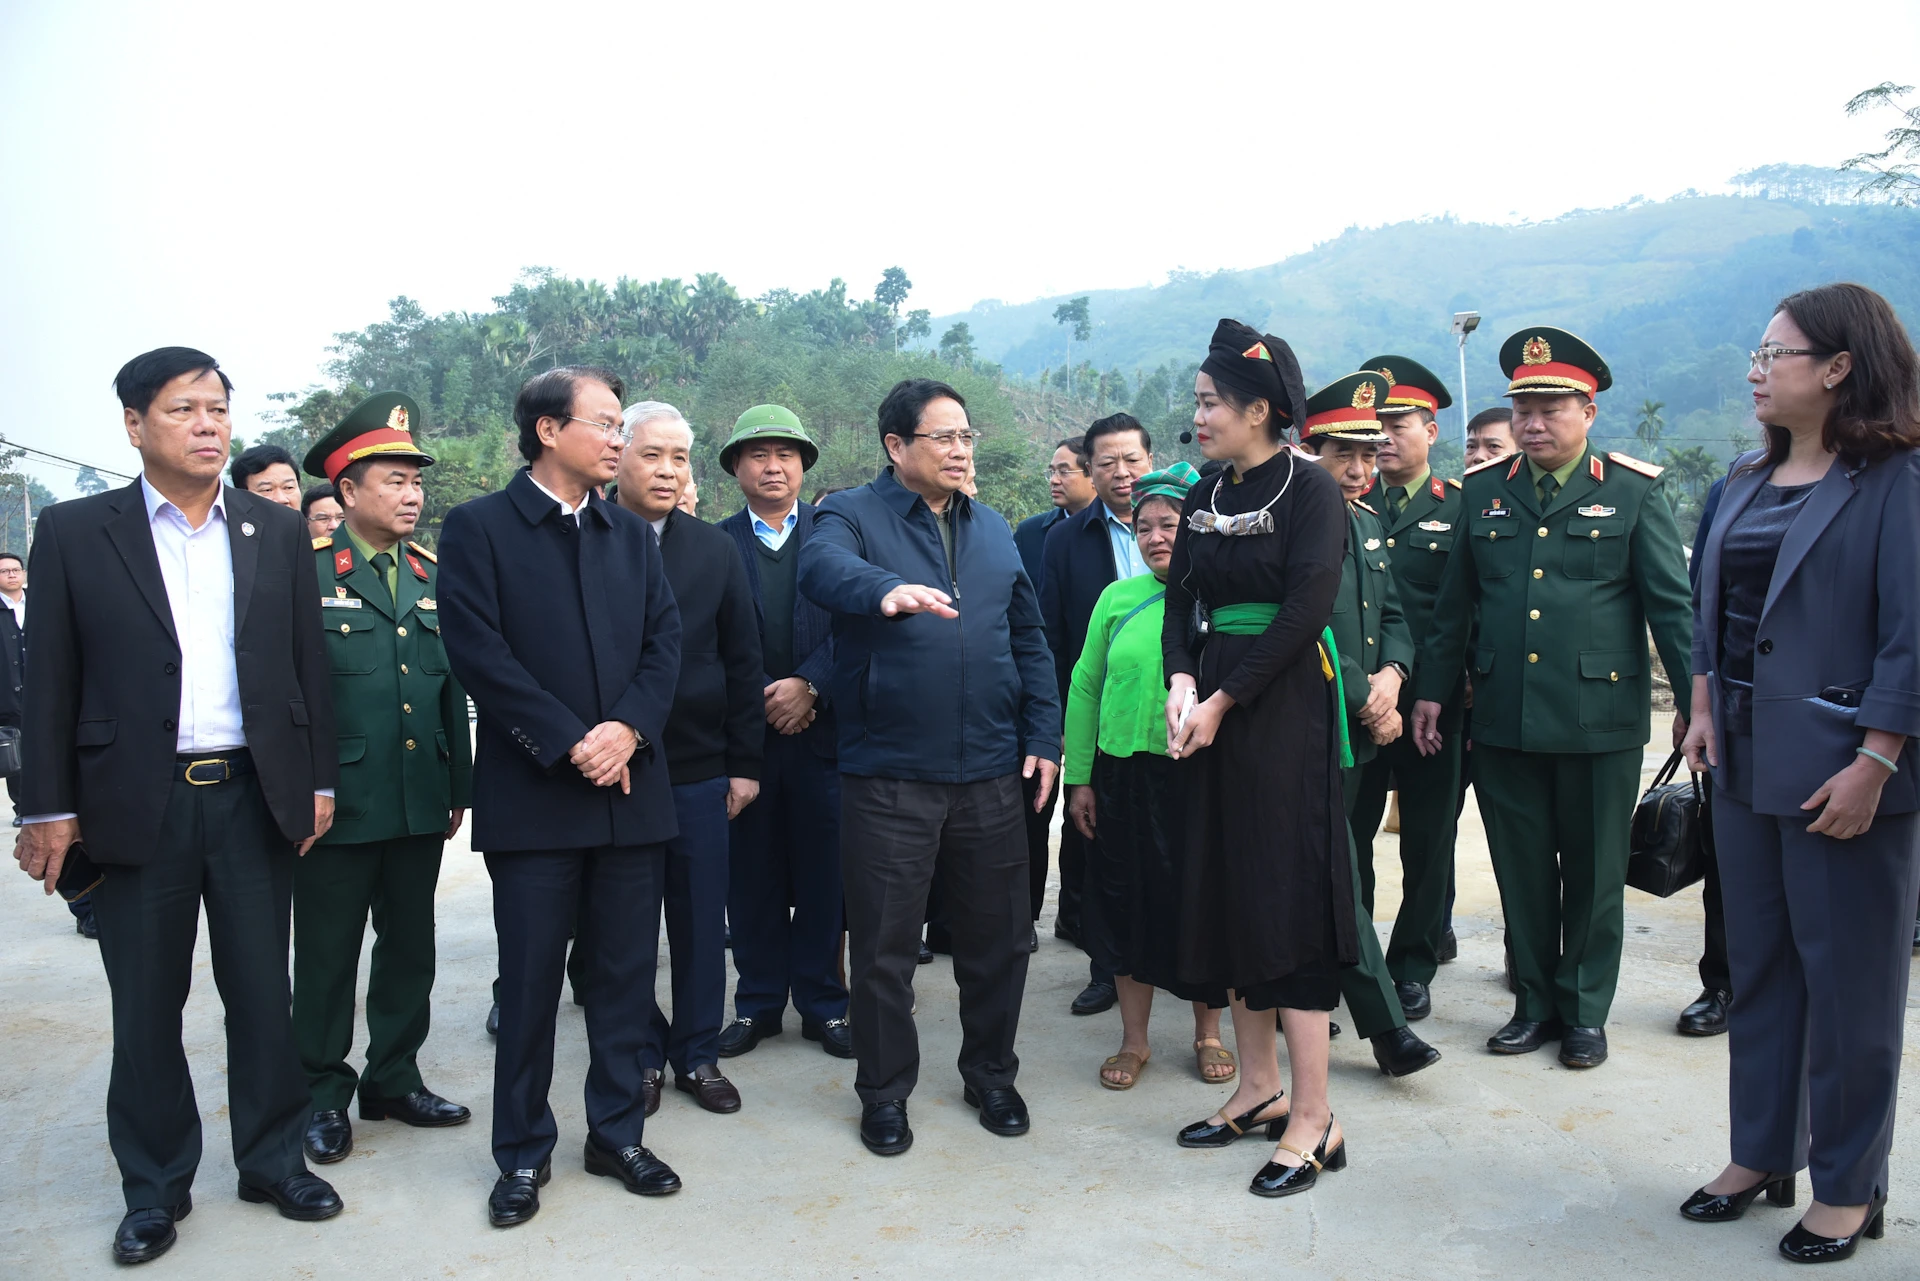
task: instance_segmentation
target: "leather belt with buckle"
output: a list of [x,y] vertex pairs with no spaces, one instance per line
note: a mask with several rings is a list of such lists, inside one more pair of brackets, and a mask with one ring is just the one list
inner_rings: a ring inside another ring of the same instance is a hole
[[250,756],[240,755],[231,757],[219,757],[192,759],[177,758],[175,764],[175,778],[194,786],[208,786],[220,784],[255,771]]

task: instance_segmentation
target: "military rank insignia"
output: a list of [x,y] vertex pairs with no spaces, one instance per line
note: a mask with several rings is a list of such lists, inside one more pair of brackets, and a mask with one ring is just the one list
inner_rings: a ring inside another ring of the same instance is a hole
[[1446,496],[1446,487],[1441,478],[1430,476],[1430,493],[1435,499],[1444,500]]
[[1418,523],[1418,528],[1424,532],[1445,532],[1451,530],[1453,526],[1451,522],[1435,521],[1424,521]]
[[350,548],[341,548],[335,551],[334,561],[336,576],[343,576],[351,572],[353,567],[353,555]]
[[406,553],[406,559],[408,564],[415,576],[423,582],[428,580],[428,574],[421,562],[411,553]]

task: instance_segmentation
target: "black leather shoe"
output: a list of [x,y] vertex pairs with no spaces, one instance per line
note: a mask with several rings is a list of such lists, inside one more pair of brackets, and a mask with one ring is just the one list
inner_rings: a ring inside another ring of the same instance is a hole
[[1175,1142],[1183,1148],[1209,1149],[1227,1147],[1247,1133],[1266,1126],[1269,1138],[1277,1141],[1283,1133],[1290,1108],[1261,1120],[1261,1116],[1286,1096],[1283,1090],[1238,1116],[1226,1119],[1217,1125],[1205,1120],[1188,1125],[1178,1132]]
[[1039,944],[1038,941],[1037,926],[1032,928],[1030,936],[1030,940],[1029,953],[1037,953]]
[[909,1124],[905,1100],[890,1100],[869,1104],[864,1107],[859,1129],[863,1144],[876,1155],[889,1156],[902,1154],[912,1146],[913,1134]]
[[316,1111],[312,1114],[304,1138],[304,1149],[308,1159],[321,1165],[339,1162],[352,1152],[353,1138],[350,1120],[344,1110],[332,1109]]
[[1088,1016],[1101,1013],[1113,1008],[1117,1001],[1117,989],[1112,985],[1090,981],[1071,1003],[1070,1012],[1075,1015]]
[[1542,1021],[1525,1020],[1517,1015],[1486,1041],[1488,1049],[1495,1054],[1514,1055],[1535,1052],[1549,1042],[1561,1039],[1565,1026],[1557,1017]]
[[778,1023],[757,1022],[751,1018],[738,1018],[722,1031],[718,1039],[717,1051],[720,1057],[726,1058],[735,1057],[749,1052],[764,1040],[781,1034],[783,1029]]
[[1258,1172],[1249,1185],[1249,1191],[1256,1195],[1272,1198],[1283,1197],[1305,1192],[1314,1186],[1321,1171],[1336,1172],[1346,1168],[1347,1158],[1344,1135],[1341,1144],[1328,1151],[1327,1144],[1331,1136],[1332,1120],[1314,1152],[1306,1153],[1289,1148],[1304,1159],[1301,1166],[1288,1166],[1270,1161]]
[[540,1210],[538,1188],[547,1184],[551,1178],[551,1161],[550,1157],[537,1169],[518,1169],[500,1174],[490,1193],[488,1200],[489,1222],[495,1227],[510,1227],[530,1220]]
[[238,1196],[243,1201],[253,1203],[273,1203],[284,1218],[301,1221],[317,1221],[331,1218],[344,1208],[342,1200],[328,1182],[309,1172],[302,1171],[266,1187],[256,1187],[242,1182],[238,1184]]
[[485,1029],[488,1035],[498,1036],[500,1021],[500,1006],[496,1001],[491,1006],[485,1021]]
[[1790,1208],[1796,1200],[1796,1176],[1791,1173],[1781,1175],[1763,1174],[1760,1181],[1744,1191],[1726,1194],[1711,1194],[1703,1188],[1697,1190],[1679,1208],[1680,1215],[1692,1222],[1705,1223],[1729,1222],[1741,1218],[1754,1200],[1763,1192],[1771,1205]]
[[1706,1037],[1724,1034],[1728,1031],[1728,1010],[1731,996],[1725,990],[1705,989],[1697,1000],[1682,1010],[1677,1022],[1677,1029],[1683,1036]]
[[691,1094],[703,1109],[716,1114],[731,1114],[740,1111],[742,1101],[737,1089],[713,1064],[703,1064],[686,1074],[675,1073],[674,1088],[678,1091]]
[[471,1120],[471,1112],[466,1106],[453,1103],[423,1087],[397,1099],[382,1098],[363,1090],[359,1096],[359,1117],[364,1121],[395,1120],[414,1127],[437,1128],[461,1125]]
[[1026,1134],[1030,1128],[1030,1119],[1026,1104],[1016,1089],[1010,1086],[975,1090],[971,1085],[963,1088],[963,1099],[966,1104],[979,1110],[979,1122],[983,1128],[997,1135],[1010,1137]]
[[192,1205],[190,1196],[177,1206],[145,1208],[129,1211],[118,1224],[113,1243],[113,1253],[117,1262],[130,1265],[150,1261],[165,1253],[178,1240],[174,1225],[191,1212]]
[[1570,1027],[1565,1028],[1561,1041],[1560,1062],[1568,1068],[1585,1069],[1599,1066],[1608,1059],[1608,1044],[1603,1027]]
[[816,1024],[802,1023],[802,1038],[819,1042],[826,1053],[836,1058],[847,1059],[854,1057],[849,1021],[842,1016]]
[[1861,1238],[1880,1239],[1884,1237],[1884,1212],[1887,1197],[1879,1195],[1868,1206],[1862,1229],[1847,1237],[1831,1238],[1815,1235],[1798,1223],[1779,1243],[1779,1251],[1785,1258],[1798,1263],[1821,1263],[1844,1260],[1854,1253]]
[[644,1117],[651,1118],[657,1112],[661,1102],[663,1072],[659,1069],[642,1069],[642,1086],[644,1106]]
[[584,1148],[585,1169],[590,1174],[620,1179],[630,1193],[646,1196],[658,1196],[671,1194],[681,1190],[682,1181],[674,1171],[643,1146],[630,1146],[615,1153],[604,1150],[589,1137]]
[[1338,1023],[1330,1020],[1329,1027],[1329,1035],[1330,1039],[1336,1038],[1342,1035],[1343,1029]]
[[1382,1073],[1395,1077],[1403,1077],[1417,1072],[1439,1061],[1442,1054],[1419,1037],[1410,1028],[1402,1027],[1371,1037],[1373,1053]]
[[1431,1012],[1431,997],[1428,985],[1412,981],[1399,981],[1394,984],[1397,997],[1407,1021],[1418,1021],[1429,1016]]
[[931,964],[935,958],[934,952],[924,940],[920,943],[916,961],[917,966]]
[[[97,941],[99,936],[96,915],[91,911],[87,911],[82,915],[75,918],[75,925],[76,933],[90,940]],[[1920,925],[1916,925],[1917,936],[1920,936]],[[146,1257],[156,1257],[150,1255]]]
[[1437,960],[1441,963],[1450,962],[1458,958],[1458,944],[1455,932],[1450,926],[1444,932],[1441,938],[1437,952]]

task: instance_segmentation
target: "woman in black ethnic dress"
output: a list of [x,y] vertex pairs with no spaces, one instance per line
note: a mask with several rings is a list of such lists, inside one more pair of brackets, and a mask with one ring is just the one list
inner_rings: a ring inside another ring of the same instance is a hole
[[[1221,1147],[1262,1124],[1280,1144],[1249,1190],[1270,1197],[1311,1188],[1320,1170],[1343,1168],[1346,1152],[1327,1097],[1329,1014],[1339,1000],[1338,968],[1357,961],[1357,934],[1341,801],[1340,742],[1332,678],[1319,646],[1339,585],[1347,524],[1341,494],[1329,474],[1285,444],[1284,431],[1304,416],[1305,396],[1297,361],[1285,342],[1223,319],[1195,382],[1195,434],[1204,454],[1229,465],[1190,491],[1168,573],[1163,648],[1170,689],[1167,708],[1170,753],[1186,771],[1186,854],[1179,962],[1181,981],[1228,989],[1242,1075],[1235,1093],[1215,1115],[1180,1132],[1181,1146]],[[1280,1085],[1274,1010],[1287,1041],[1293,1089],[1291,1108]],[[1209,623],[1196,653],[1197,615]]]

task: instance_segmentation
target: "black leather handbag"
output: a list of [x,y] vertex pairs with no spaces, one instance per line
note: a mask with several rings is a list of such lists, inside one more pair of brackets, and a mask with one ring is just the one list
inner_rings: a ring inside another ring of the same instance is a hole
[[1636,807],[1630,828],[1630,856],[1626,879],[1627,885],[1658,897],[1666,898],[1705,878],[1707,860],[1712,855],[1710,817],[1700,777],[1690,771],[1686,782],[1673,781],[1685,758],[1677,749],[1663,766]]

